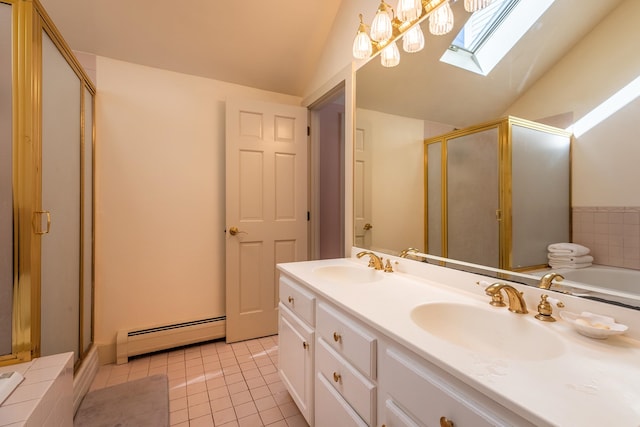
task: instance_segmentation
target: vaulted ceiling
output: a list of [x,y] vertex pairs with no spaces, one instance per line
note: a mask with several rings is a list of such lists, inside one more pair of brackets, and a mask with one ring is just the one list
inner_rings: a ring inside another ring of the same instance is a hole
[[341,0],[280,0],[276,1],[256,0],[238,0],[226,1],[202,0],[40,0],[42,4],[72,49],[125,61],[282,93],[301,96],[318,62]]

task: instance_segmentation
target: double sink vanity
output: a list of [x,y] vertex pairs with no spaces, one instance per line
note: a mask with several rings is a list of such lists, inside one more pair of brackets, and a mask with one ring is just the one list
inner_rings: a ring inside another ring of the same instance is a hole
[[[638,311],[500,280],[490,280],[484,276],[390,256],[374,268],[368,266],[368,259],[379,261],[378,256],[353,248],[351,258],[279,264],[279,375],[310,426],[474,426],[640,426],[640,325]],[[559,318],[558,300],[552,300],[554,322],[536,319],[543,294],[554,294],[567,310],[578,313],[586,311],[609,316],[630,327],[625,334],[598,340],[578,334],[570,323]],[[496,294],[504,297],[505,307],[491,306]],[[507,286],[493,285],[497,281]]]

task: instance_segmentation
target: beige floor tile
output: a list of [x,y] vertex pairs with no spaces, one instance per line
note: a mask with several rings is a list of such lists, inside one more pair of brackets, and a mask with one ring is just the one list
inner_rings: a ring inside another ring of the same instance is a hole
[[235,412],[238,419],[251,415],[259,413],[254,402],[250,400],[250,402],[245,403],[234,407]]
[[200,404],[209,402],[209,396],[207,392],[199,392],[201,393],[191,394],[193,395],[188,395],[187,399],[188,405],[189,407]]
[[230,396],[226,396],[218,398],[217,398],[210,401],[210,405],[212,410],[212,412],[218,412],[225,409],[231,408],[233,405],[231,401]]
[[234,406],[238,406],[239,405],[247,402],[252,401],[252,397],[249,391],[245,391],[234,394],[231,394],[231,400]]
[[101,366],[91,385],[92,390],[156,374],[166,374],[169,380],[169,394],[170,422],[172,427],[245,427],[258,426],[281,427],[309,427],[281,381],[277,371],[277,337],[267,337],[229,345],[220,341],[133,358],[126,364]]
[[186,408],[174,412],[170,412],[170,425],[173,425],[181,423],[185,421],[188,421],[188,411]]
[[238,421],[239,427],[262,427],[263,425],[262,421],[259,415],[258,414],[254,414],[243,418],[239,418]]
[[288,427],[309,427],[308,423],[306,421],[302,415],[300,414],[301,415],[296,415],[292,417],[286,418],[286,420]]
[[187,398],[182,397],[184,398],[173,399],[175,400],[170,400],[169,404],[170,412],[173,412],[178,410],[185,409],[188,407],[188,403]]
[[284,419],[284,418],[278,406],[259,412],[261,419],[265,425],[274,423],[275,422]]
[[211,389],[208,391],[210,400],[211,400],[223,397],[229,397],[229,393],[227,388],[228,387],[224,386],[223,387],[219,387],[214,389]]
[[189,427],[215,427],[214,422],[212,417],[210,413],[201,417],[195,418],[196,419],[191,418],[189,421]]
[[285,418],[300,414],[300,412],[298,408],[294,402],[287,402],[279,406],[280,410]]
[[247,391],[249,389],[245,381],[239,381],[241,382],[234,383],[227,386],[228,389],[230,394],[232,395],[243,391]]
[[278,405],[272,396],[268,396],[263,398],[255,400],[256,407],[257,407],[259,411],[261,411],[269,409],[274,407]]
[[188,410],[189,416],[189,420],[190,420],[211,414],[211,410],[209,402],[207,400],[207,402],[192,406],[189,406]]
[[219,425],[231,422],[232,421],[236,421],[235,411],[234,411],[233,407],[216,412],[213,413],[213,417],[215,425]]

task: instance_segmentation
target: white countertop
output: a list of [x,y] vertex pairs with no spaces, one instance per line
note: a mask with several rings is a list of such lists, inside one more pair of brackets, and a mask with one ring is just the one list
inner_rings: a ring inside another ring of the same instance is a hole
[[[634,321],[627,335],[611,337],[606,340],[596,340],[580,335],[554,311],[557,322],[547,323],[535,319],[537,303],[543,290],[514,284],[517,289],[524,291],[529,313],[524,315],[512,314],[505,308],[494,308],[489,305],[490,298],[484,294],[484,287],[476,284],[479,280],[491,280],[481,276],[408,260],[391,258],[397,262],[394,273],[375,272],[384,276],[377,282],[341,284],[321,279],[312,273],[314,268],[325,265],[367,265],[367,259],[353,258],[280,264],[279,269],[303,282],[317,293],[375,329],[410,349],[422,357],[536,425],[579,426],[640,426],[640,342],[632,336],[640,325],[640,312],[569,296],[560,296],[569,311],[588,311]],[[510,360],[506,358],[489,357],[451,343],[427,332],[415,324],[410,317],[411,310],[418,305],[434,302],[450,302],[474,305],[503,313],[506,321],[528,321],[541,324],[562,340],[565,349],[558,357],[547,359]]]

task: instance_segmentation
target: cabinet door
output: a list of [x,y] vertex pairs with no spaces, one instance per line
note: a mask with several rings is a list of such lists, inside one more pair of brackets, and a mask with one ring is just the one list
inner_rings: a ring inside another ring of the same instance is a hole
[[316,396],[315,405],[318,409],[316,412],[316,427],[367,427],[367,425],[324,377],[321,373],[318,373],[316,380]]
[[313,407],[313,354],[314,332],[285,307],[281,302],[279,308],[279,335],[278,368],[281,379],[289,391],[294,401],[307,421],[312,425]]

